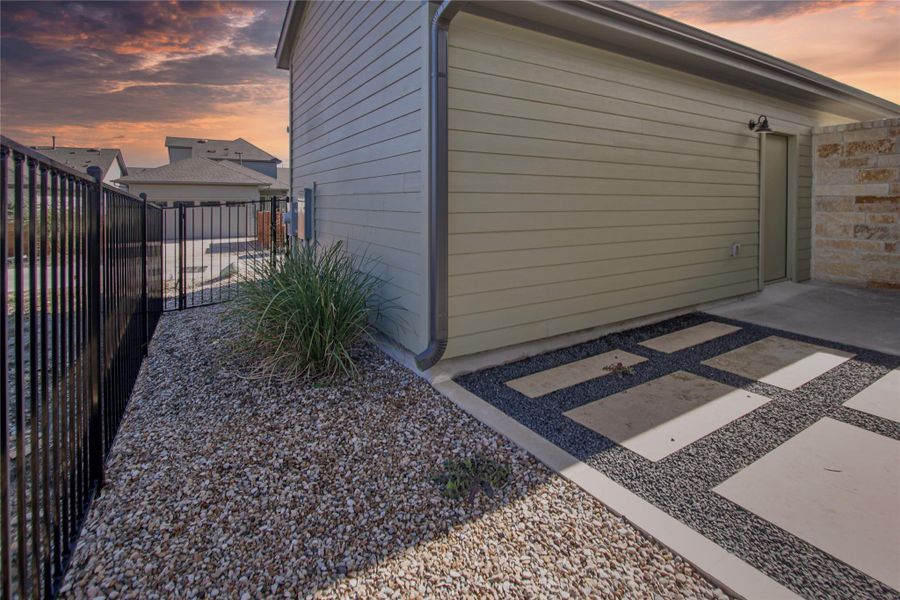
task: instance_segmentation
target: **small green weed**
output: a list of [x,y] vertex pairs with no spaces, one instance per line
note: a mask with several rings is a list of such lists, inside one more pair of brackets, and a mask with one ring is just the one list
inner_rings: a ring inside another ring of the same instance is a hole
[[634,375],[634,370],[632,367],[628,366],[621,362],[620,362],[603,367],[605,370],[609,371],[614,374],[621,378],[630,375]]
[[501,489],[507,482],[512,470],[508,465],[480,456],[459,460],[449,460],[444,462],[442,471],[432,477],[433,481],[438,484],[442,495],[451,499],[457,499],[464,498],[471,501],[480,489],[491,498],[496,490]]

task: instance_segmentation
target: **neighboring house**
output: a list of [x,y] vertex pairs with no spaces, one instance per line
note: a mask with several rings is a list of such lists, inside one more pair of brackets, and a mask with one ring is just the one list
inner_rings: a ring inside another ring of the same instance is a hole
[[158,167],[143,169],[136,173],[121,177],[118,182],[126,186],[129,192],[135,194],[146,193],[151,200],[157,204],[172,205],[178,202],[194,203],[240,201],[254,200],[258,198],[260,189],[275,183],[275,180],[250,169],[234,164],[224,164],[204,158],[189,158]]
[[[812,157],[810,136],[814,127],[900,115],[900,106],[770,56],[623,2],[420,2],[381,3],[290,2],[276,53],[278,67],[291,70],[291,165],[294,194],[316,184],[315,233],[319,241],[347,240],[352,250],[379,257],[389,280],[384,293],[402,307],[403,330],[385,329],[426,368],[441,360],[652,316],[758,291],[769,282],[810,278]],[[765,114],[771,133],[759,121]]]
[[[262,191],[277,183],[275,179],[268,177],[248,168],[226,161],[215,161],[205,158],[187,158],[160,167],[144,169],[137,173],[120,178],[118,182],[134,194],[146,193],[149,200],[164,206],[174,206],[182,203],[189,206],[200,206],[215,204],[254,201],[258,200]],[[229,235],[241,235],[254,231],[255,225],[246,223],[246,218],[227,219],[228,214],[220,232],[217,220],[215,229],[202,229],[203,234],[208,236]],[[175,235],[175,219],[171,211],[166,212],[166,237],[171,240]],[[188,223],[187,231],[189,236],[199,235],[201,231]],[[253,206],[254,215],[258,207]],[[199,211],[190,211],[192,215]],[[213,222],[207,224],[210,228]]]
[[36,150],[56,161],[85,173],[89,167],[96,166],[100,167],[104,175],[104,183],[110,183],[114,182],[121,177],[129,174],[129,170],[126,166],[122,153],[119,149],[111,148],[93,148],[49,146],[32,146]]
[[232,162],[263,174],[274,179],[277,175],[277,167],[282,161],[242,138],[238,138],[234,140],[223,140],[166,136],[165,144],[168,149],[169,162],[173,163],[188,158],[205,158],[216,161],[227,162]]

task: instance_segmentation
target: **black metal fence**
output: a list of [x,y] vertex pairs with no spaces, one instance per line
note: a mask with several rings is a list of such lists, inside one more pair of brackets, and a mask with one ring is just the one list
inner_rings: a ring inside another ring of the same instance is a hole
[[287,219],[289,205],[287,197],[235,202],[191,204],[181,203],[175,206],[163,208],[165,310],[176,310],[214,304],[233,299],[240,281],[256,276],[265,262],[286,251],[289,241]]
[[4,308],[0,323],[7,350],[0,355],[5,372],[0,419],[0,549],[2,598],[47,598],[55,595],[90,501],[102,486],[105,459],[115,435],[149,341],[163,308],[163,210],[137,197],[102,183],[102,173],[96,168],[87,176],[2,136],[0,140],[0,208],[4,215],[2,246],[4,275],[0,280]]

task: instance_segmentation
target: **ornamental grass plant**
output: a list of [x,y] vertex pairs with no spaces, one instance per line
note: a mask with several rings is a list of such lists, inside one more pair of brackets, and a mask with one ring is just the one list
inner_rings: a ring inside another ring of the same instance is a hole
[[244,350],[252,350],[248,376],[289,381],[305,378],[329,381],[342,377],[355,377],[354,349],[372,337],[371,324],[390,308],[390,302],[381,298],[378,293],[384,280],[375,273],[378,263],[365,255],[354,255],[339,241],[326,246],[300,244],[283,256],[256,261],[242,281],[230,313],[241,325],[242,337],[240,342]]

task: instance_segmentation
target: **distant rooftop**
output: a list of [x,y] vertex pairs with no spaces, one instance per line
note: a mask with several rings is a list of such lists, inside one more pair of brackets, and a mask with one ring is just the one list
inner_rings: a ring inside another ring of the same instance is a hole
[[269,183],[264,181],[274,182],[275,180],[239,165],[203,158],[194,157],[177,161],[173,163],[154,168],[149,168],[138,173],[120,178],[118,182],[126,184],[140,183],[177,184],[243,185],[255,185],[259,187],[268,187]]
[[75,169],[86,173],[88,168],[94,166],[100,167],[104,174],[108,173],[114,161],[118,161],[123,176],[129,173],[125,166],[121,151],[114,148],[100,148],[68,147],[34,146],[33,148],[48,157]]
[[279,186],[279,181],[257,171],[227,160],[217,162],[218,165],[255,180],[262,185],[274,190],[282,189]]
[[165,146],[171,148],[188,148],[192,150],[192,157],[203,157],[215,160],[233,160],[237,161],[244,160],[274,162],[281,164],[281,160],[242,138],[238,138],[234,140],[221,140],[201,138],[194,138],[167,136],[165,140]]

